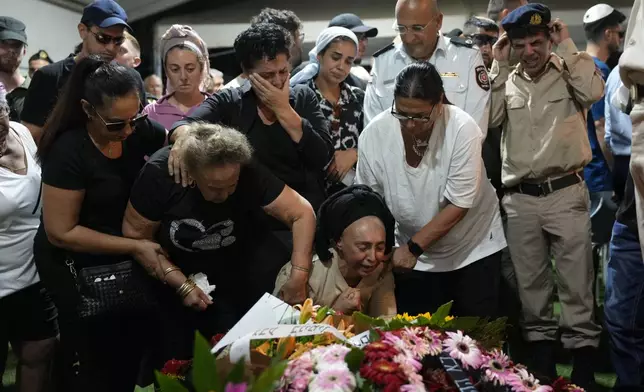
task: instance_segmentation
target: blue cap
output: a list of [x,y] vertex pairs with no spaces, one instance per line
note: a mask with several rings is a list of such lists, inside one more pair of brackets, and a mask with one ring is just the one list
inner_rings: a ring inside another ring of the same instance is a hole
[[531,3],[520,7],[511,12],[502,20],[501,24],[504,30],[508,32],[515,28],[538,27],[548,27],[548,25],[551,21],[551,13],[549,8],[543,4],[535,3]]
[[81,23],[95,25],[101,28],[106,28],[118,25],[122,25],[131,31],[130,27],[127,23],[127,15],[124,10],[119,4],[112,0],[97,0],[88,5],[84,9],[83,14],[81,19]]

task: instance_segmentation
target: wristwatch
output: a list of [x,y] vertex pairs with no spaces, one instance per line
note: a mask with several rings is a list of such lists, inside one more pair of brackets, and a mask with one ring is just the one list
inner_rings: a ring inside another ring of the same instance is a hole
[[411,239],[407,242],[407,244],[409,249],[412,254],[417,258],[421,256],[424,252],[424,250],[416,243]]

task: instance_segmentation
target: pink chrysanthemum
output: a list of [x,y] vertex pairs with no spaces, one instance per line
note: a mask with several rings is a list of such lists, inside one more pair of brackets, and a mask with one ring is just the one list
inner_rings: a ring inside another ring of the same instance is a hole
[[517,392],[551,392],[553,391],[552,387],[544,385],[540,385],[538,380],[524,368],[515,368],[514,371],[508,379],[508,383],[511,387],[512,391]]
[[309,382],[313,375],[313,369],[314,363],[309,352],[305,353],[297,359],[289,362],[280,383],[279,391],[290,392],[303,392],[307,390]]
[[442,345],[441,336],[439,332],[432,330],[428,328],[424,332],[424,339],[428,345],[428,354],[432,356],[438,356],[442,351]]
[[430,353],[428,342],[423,338],[423,333],[421,329],[416,327],[417,328],[405,328],[401,333],[401,339],[406,343],[406,348],[409,352],[413,354],[414,358],[419,360],[423,358]]
[[382,342],[391,346],[401,353],[407,355],[411,355],[408,345],[404,340],[392,333],[386,331],[382,337]]
[[350,372],[346,366],[336,365],[334,366],[330,366],[321,371],[317,374],[309,385],[309,392],[352,392],[356,387],[356,381],[354,375]]
[[344,364],[344,359],[346,355],[350,350],[348,347],[338,344],[318,348],[312,351],[312,355],[316,363],[318,369],[326,367],[337,364]]
[[411,356],[401,354],[394,357],[393,361],[399,365],[403,373],[408,380],[412,384],[422,384],[423,379],[420,373],[422,369],[422,364],[417,360]]
[[483,361],[481,351],[476,345],[476,341],[469,337],[470,336],[463,335],[462,331],[458,331],[457,333],[447,332],[446,333],[449,338],[444,340],[443,344],[445,348],[445,350],[452,358],[460,360],[461,363],[464,369],[479,369]]
[[509,358],[502,352],[498,350],[495,350],[489,354],[483,357],[484,361],[481,367],[484,371],[483,378],[487,381],[502,386],[507,384],[509,379],[513,373],[510,369],[511,364]]

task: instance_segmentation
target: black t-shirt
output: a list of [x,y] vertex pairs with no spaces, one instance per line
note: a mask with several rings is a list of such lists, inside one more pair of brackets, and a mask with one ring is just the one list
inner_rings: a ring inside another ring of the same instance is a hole
[[626,225],[635,235],[638,235],[638,229],[636,212],[635,193],[633,180],[629,171],[626,183],[623,200],[617,212],[616,219],[619,223]]
[[[72,54],[70,56],[62,60],[41,68],[34,73],[25,98],[23,110],[21,116],[22,121],[41,127],[45,124],[47,118],[54,107],[61,91],[71,74],[76,63]],[[127,68],[135,77],[137,81],[137,86],[143,107],[147,106],[146,96],[143,82],[139,73],[131,68]]]
[[211,283],[226,285],[225,279],[231,275],[222,272],[238,271],[244,266],[246,246],[252,246],[252,241],[258,229],[256,217],[259,208],[270,204],[277,198],[284,188],[285,184],[261,165],[253,163],[242,168],[236,189],[223,204],[205,201],[198,187],[183,187],[167,174],[167,165],[170,148],[169,146],[160,150],[152,156],[141,172],[132,189],[130,200],[131,204],[140,215],[151,221],[161,222],[157,234],[157,240],[169,254],[172,261],[181,268],[186,275],[201,272],[206,273]]
[[[69,130],[60,135],[54,143],[52,149],[43,165],[42,182],[53,187],[69,190],[84,190],[85,194],[79,217],[79,225],[99,232],[118,236],[122,236],[122,221],[129,198],[132,185],[145,161],[145,157],[151,155],[164,145],[165,139],[165,129],[157,123],[149,121],[141,126],[123,142],[123,152],[121,157],[116,159],[107,158],[96,148],[85,129]],[[75,261],[82,266],[110,264],[128,258],[128,255],[119,256],[70,253]]]

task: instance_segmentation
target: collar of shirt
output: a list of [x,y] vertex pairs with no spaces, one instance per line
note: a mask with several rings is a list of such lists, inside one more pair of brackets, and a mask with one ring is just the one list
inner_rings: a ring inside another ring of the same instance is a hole
[[[336,105],[343,106],[349,103],[354,99],[354,95],[350,87],[347,83],[343,81],[340,85],[341,92],[338,101]],[[317,96],[320,101],[327,101],[331,105],[332,105],[323,95],[315,83],[315,79],[311,79],[309,87],[311,87],[313,91],[315,91]]]
[[523,69],[522,64],[519,62],[516,67],[516,73],[524,79],[530,81],[534,81],[549,71],[552,66],[559,72],[563,72],[563,66],[561,58],[555,54],[551,53],[550,57],[544,69],[541,74],[535,78],[533,78],[526,74]]
[[[445,37],[439,30],[438,34],[438,38],[434,53],[430,56],[429,61],[433,64],[433,59],[439,54],[444,55],[447,53],[447,49],[449,41],[449,38]],[[410,60],[415,61],[412,57],[407,54],[405,50],[402,42],[395,43],[395,55],[400,57],[406,62]]]
[[[176,114],[179,110],[177,107],[169,102],[169,98],[173,96],[174,92],[164,96],[155,102],[155,111],[159,114]],[[191,108],[187,114],[200,105],[199,103]],[[204,96],[204,100],[210,96],[206,93],[201,92]]]

